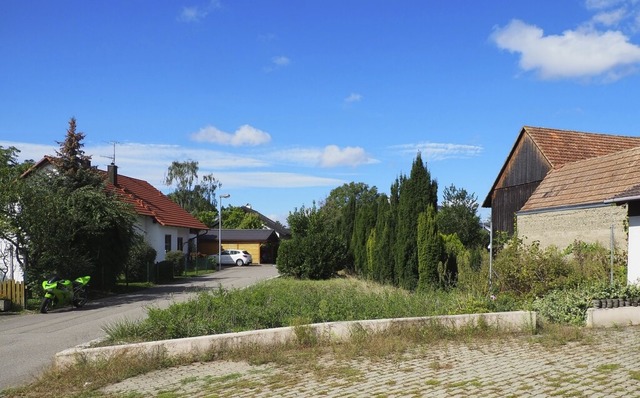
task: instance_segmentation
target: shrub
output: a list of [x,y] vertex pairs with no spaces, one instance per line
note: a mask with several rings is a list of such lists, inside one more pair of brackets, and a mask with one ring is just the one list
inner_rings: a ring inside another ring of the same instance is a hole
[[182,251],[171,251],[166,253],[165,260],[173,264],[173,275],[180,275],[184,274],[186,257]]
[[[519,296],[533,298],[542,296],[551,291],[562,288],[573,288],[578,286],[609,282],[610,264],[610,257],[609,250],[598,244],[587,244],[577,241],[562,252],[555,245],[542,249],[537,241],[530,245],[524,244],[522,240],[514,237],[507,243],[495,257],[494,264],[495,285],[499,292],[510,292]],[[625,262],[623,253],[616,253],[614,265],[615,280],[621,282],[625,280]]]
[[153,268],[157,253],[155,249],[148,244],[141,236],[136,236],[134,243],[131,248],[129,254],[125,267],[125,272],[126,280],[137,282],[144,281],[151,276],[148,275]]
[[337,271],[345,268],[348,256],[347,247],[331,228],[322,214],[314,207],[310,209],[302,209],[289,216],[289,221],[292,225],[293,237],[280,243],[277,259],[277,267],[281,275],[290,276],[301,279],[328,279],[335,275]]
[[525,245],[521,239],[513,238],[499,253],[495,258],[493,266],[497,289],[501,292],[508,292],[525,297],[532,297],[541,296],[546,292],[565,285],[572,270],[566,258],[556,247],[552,246],[545,249],[540,248],[539,243],[535,242],[530,245]]
[[482,248],[475,248],[471,249],[465,249],[457,254],[457,267],[458,271],[456,287],[462,291],[480,295],[488,296],[490,294],[489,289],[489,255],[488,251]]

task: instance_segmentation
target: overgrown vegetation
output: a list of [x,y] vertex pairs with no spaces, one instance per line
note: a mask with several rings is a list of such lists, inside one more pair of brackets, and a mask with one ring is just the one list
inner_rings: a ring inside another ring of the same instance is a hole
[[483,295],[435,290],[413,293],[400,289],[352,279],[335,279],[327,281],[302,281],[282,278],[261,283],[242,290],[220,290],[202,293],[192,301],[174,304],[168,309],[149,309],[147,318],[141,322],[122,322],[105,328],[111,342],[168,339],[296,325],[302,318],[307,323],[436,315],[502,311],[515,309],[519,303],[515,301],[492,300]]

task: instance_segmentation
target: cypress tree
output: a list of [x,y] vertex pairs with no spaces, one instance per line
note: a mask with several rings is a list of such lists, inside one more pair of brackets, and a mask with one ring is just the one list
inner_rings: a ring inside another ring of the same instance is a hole
[[382,194],[378,200],[376,223],[374,230],[376,231],[375,238],[376,244],[374,250],[374,256],[375,266],[373,266],[373,279],[381,283],[390,284],[394,284],[394,258],[392,249],[393,247],[394,225],[395,219],[391,207],[390,198]]
[[367,240],[371,231],[375,227],[376,208],[376,204],[375,198],[371,198],[369,202],[362,197],[360,202],[357,206],[351,246],[350,246],[354,256],[354,266],[357,273],[366,277],[371,277],[368,273],[366,250]]
[[439,280],[439,269],[442,265],[441,264],[443,249],[443,241],[438,231],[435,208],[429,204],[427,211],[419,214],[418,221],[418,253],[419,275],[419,281],[418,286],[421,291],[437,284]]
[[430,174],[419,152],[412,166],[409,178],[400,179],[398,212],[397,239],[395,247],[396,259],[396,273],[398,277],[398,285],[406,289],[413,290],[417,287],[419,278],[418,265],[418,242],[417,238],[418,224],[418,215],[422,212],[426,211],[429,205],[437,208],[437,182],[433,181]]

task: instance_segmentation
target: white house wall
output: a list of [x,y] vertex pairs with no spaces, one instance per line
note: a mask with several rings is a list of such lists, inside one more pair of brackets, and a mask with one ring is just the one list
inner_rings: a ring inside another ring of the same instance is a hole
[[[166,257],[165,246],[165,235],[171,235],[171,251],[179,250],[186,253],[188,250],[188,241],[195,236],[189,233],[189,228],[184,228],[165,226],[153,221],[152,217],[140,216],[136,224],[138,232],[143,234],[146,242],[157,251],[156,262],[164,261]],[[183,248],[177,248],[178,240],[181,237],[183,241]]]
[[7,280],[24,281],[24,273],[16,257],[17,253],[15,247],[8,241],[0,239],[0,281]]
[[640,283],[640,216],[629,217],[628,259],[628,281],[631,283]]

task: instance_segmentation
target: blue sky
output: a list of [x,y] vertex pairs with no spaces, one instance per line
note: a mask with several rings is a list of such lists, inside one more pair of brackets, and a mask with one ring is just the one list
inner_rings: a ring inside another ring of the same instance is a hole
[[76,117],[79,131],[86,133],[85,150],[100,168],[106,168],[114,147],[120,173],[148,181],[166,193],[173,189],[161,184],[171,161],[197,160],[201,175],[212,173],[222,184],[220,192],[232,195],[222,203],[239,206],[248,203],[264,214],[282,222],[297,207],[322,202],[333,188],[349,182],[363,182],[385,193],[398,175],[407,174],[419,150],[441,191],[451,184],[475,194],[482,203],[523,125],[638,136],[640,81],[640,4],[636,0],[488,1],[360,0],[291,1],[249,0],[25,1],[0,1],[0,146],[17,146],[23,159],[37,159],[53,153],[64,136],[70,116]]

